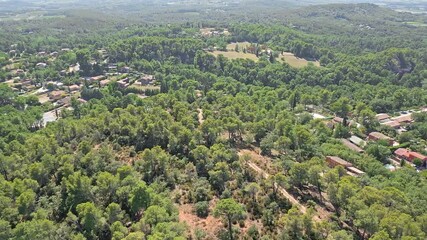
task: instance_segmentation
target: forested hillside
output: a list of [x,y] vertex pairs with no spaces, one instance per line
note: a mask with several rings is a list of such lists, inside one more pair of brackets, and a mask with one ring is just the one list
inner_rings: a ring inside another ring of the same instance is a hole
[[397,12],[369,4],[354,5],[332,5],[302,8],[284,16],[260,21],[257,16],[245,22],[239,15],[230,14],[226,21],[189,18],[187,22],[162,19],[163,24],[141,23],[134,15],[113,17],[94,11],[64,11],[64,16],[17,21],[0,21],[0,239],[128,239],[225,239],[302,239],[348,240],[352,239],[395,240],[427,239],[427,83],[426,26],[412,24],[425,21],[425,16]]

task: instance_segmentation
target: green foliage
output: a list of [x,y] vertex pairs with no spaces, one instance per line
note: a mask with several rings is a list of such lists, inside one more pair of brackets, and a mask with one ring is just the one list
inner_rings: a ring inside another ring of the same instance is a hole
[[232,222],[236,220],[241,219],[244,217],[245,209],[238,203],[233,199],[232,198],[228,198],[226,199],[221,199],[217,204],[215,207],[213,214],[218,217],[222,217],[226,220],[228,225],[229,237],[230,239],[234,239],[233,237]]
[[[227,239],[376,239],[426,239],[427,191],[425,173],[419,173],[407,166],[390,173],[383,166],[394,149],[382,144],[369,144],[362,155],[347,149],[336,139],[382,130],[395,136],[396,130],[382,127],[375,117],[376,113],[385,112],[391,113],[423,106],[427,103],[426,80],[425,32],[411,28],[401,22],[420,20],[422,16],[394,12],[368,4],[347,6],[340,5],[302,9],[290,14],[279,13],[293,27],[272,23],[276,11],[264,11],[271,15],[259,21],[269,24],[252,24],[242,20],[259,14],[248,14],[237,23],[220,18],[221,11],[215,11],[221,22],[153,25],[101,16],[91,12],[67,12],[64,18],[21,21],[0,21],[0,65],[23,68],[26,74],[16,74],[5,68],[0,69],[0,79],[18,82],[28,78],[32,87],[62,88],[45,82],[52,81],[83,86],[80,97],[89,101],[83,104],[73,96],[70,109],[63,108],[59,121],[43,126],[42,113],[55,106],[49,103],[41,105],[38,96],[32,92],[19,95],[25,86],[0,84],[0,239],[188,239],[192,230],[199,240],[208,236],[178,222],[178,204],[193,204],[198,217],[221,216],[228,228],[217,235]],[[109,72],[109,79],[129,77],[131,84],[145,74],[153,74],[161,90],[144,91],[147,98],[141,99],[142,90],[122,89],[115,82],[103,88],[84,79]],[[413,114],[415,122],[398,139],[405,147],[424,153],[427,136],[427,119],[424,113]],[[260,59],[256,62],[244,59],[231,60],[221,56],[215,57],[205,49],[224,48],[231,41],[250,41]],[[324,156],[340,156],[367,173],[361,178],[347,176],[345,167],[330,169],[325,166]],[[311,65],[298,70],[276,59],[278,53],[288,51],[310,60],[319,60],[322,67]],[[312,206],[317,204],[335,212],[329,222],[312,222]],[[201,37],[199,32],[200,25],[229,29],[231,36]],[[303,215],[282,196],[283,187],[309,209]],[[314,118],[310,111],[343,118],[344,122],[330,129],[326,120]],[[270,173],[269,179],[262,180],[247,167],[250,162]],[[132,69],[126,75],[114,76],[107,65],[114,64]],[[54,52],[62,48],[73,49],[57,53],[58,57],[36,56],[39,51]],[[250,227],[245,234],[236,227],[246,224],[246,215],[251,222],[263,222]],[[249,3],[242,11],[258,13],[278,3],[251,9]],[[80,73],[60,73],[76,63],[80,65]],[[39,62],[48,62],[45,70],[33,67]],[[213,213],[209,211],[209,203],[216,204]],[[236,11],[231,4],[225,14]],[[242,155],[242,151],[249,151],[254,157]],[[170,20],[177,16],[169,11]],[[261,50],[273,50],[269,55]],[[242,204],[248,205],[248,214]]]
[[197,202],[194,207],[195,209],[196,214],[198,217],[205,218],[209,215],[209,202],[203,201],[201,202]]

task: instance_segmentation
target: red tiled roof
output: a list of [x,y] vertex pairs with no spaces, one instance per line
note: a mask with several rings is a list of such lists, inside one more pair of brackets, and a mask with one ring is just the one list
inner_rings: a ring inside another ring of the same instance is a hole
[[405,122],[411,122],[413,120],[412,115],[413,114],[406,114],[408,115],[404,115],[397,117],[393,118],[392,120],[396,121],[400,123]]
[[400,157],[402,157],[409,158],[410,152],[406,149],[401,148],[397,149],[394,153],[396,155]]
[[346,139],[341,139],[342,143],[350,149],[352,150],[360,153],[364,151],[364,150],[359,147]]
[[379,132],[371,132],[369,135],[374,137],[378,139],[390,140],[393,139]]
[[417,152],[411,152],[409,153],[410,157],[412,157],[414,159],[427,160],[427,157]]
[[328,158],[340,165],[347,167],[353,166],[352,165],[352,164],[344,160],[339,157],[335,156],[327,156],[327,158]]
[[390,121],[382,124],[385,125],[389,126],[393,128],[400,127],[400,123],[397,121]]
[[335,117],[332,119],[336,122],[343,123],[344,119],[339,117]]

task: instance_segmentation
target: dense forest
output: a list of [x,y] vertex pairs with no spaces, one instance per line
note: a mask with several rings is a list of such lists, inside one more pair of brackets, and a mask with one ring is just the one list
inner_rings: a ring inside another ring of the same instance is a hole
[[[160,23],[141,22],[130,16],[111,17],[94,12],[80,10],[66,11],[63,17],[0,22],[0,239],[89,239],[149,239],[233,239],[419,240],[427,238],[427,181],[426,160],[419,156],[427,153],[427,30],[421,23],[427,21],[425,16],[397,12],[370,4],[328,5],[297,9],[284,16],[260,20],[258,15],[247,21],[231,14],[227,20],[180,17],[180,21],[164,20]],[[355,151],[344,144],[351,138],[369,139]],[[418,153],[417,158],[400,158],[395,152],[400,149]],[[327,160],[333,155],[347,162],[333,167]],[[301,67],[287,60],[286,55],[308,63]],[[390,136],[377,141],[371,138],[373,132]],[[389,123],[410,115],[412,119],[399,121],[399,129]],[[394,121],[386,122],[377,114],[388,115]]]

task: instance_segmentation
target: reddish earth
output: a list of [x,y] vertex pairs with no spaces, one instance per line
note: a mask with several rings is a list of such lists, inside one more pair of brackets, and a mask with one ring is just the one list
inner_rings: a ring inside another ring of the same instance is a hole
[[[205,240],[211,240],[217,239],[216,234],[220,229],[224,229],[225,227],[220,218],[216,218],[212,216],[213,209],[218,199],[213,199],[215,200],[210,201],[210,215],[206,218],[199,218],[193,211],[193,204],[183,204],[178,206],[179,212],[179,222],[186,223],[190,232],[190,234],[194,239],[195,230],[199,229],[203,230],[206,234]],[[242,237],[251,226],[255,225],[258,229],[262,229],[262,225],[261,221],[257,220],[251,220],[249,216],[245,219],[243,228],[239,226],[241,233]],[[239,225],[235,225],[236,227]]]
[[[238,152],[239,156],[247,156],[251,157],[247,161],[247,165],[256,172],[264,178],[270,177],[271,170],[269,169],[274,169],[271,159],[267,157],[261,155],[255,150],[242,149]],[[279,192],[282,196],[289,200],[292,204],[297,206],[299,210],[303,213],[307,213],[307,207],[301,203],[292,195],[283,188],[278,185]],[[321,206],[317,205],[315,215],[313,216],[313,220],[317,221],[326,220],[330,218],[331,212]]]
[[[205,239],[216,239],[215,234],[219,229],[224,228],[220,218],[214,218],[211,213],[207,218],[200,218],[194,214],[193,209],[193,205],[189,204],[184,204],[179,206],[179,221],[187,224],[190,232],[193,237],[196,229],[202,229],[207,235]],[[211,211],[212,213],[212,206]]]

